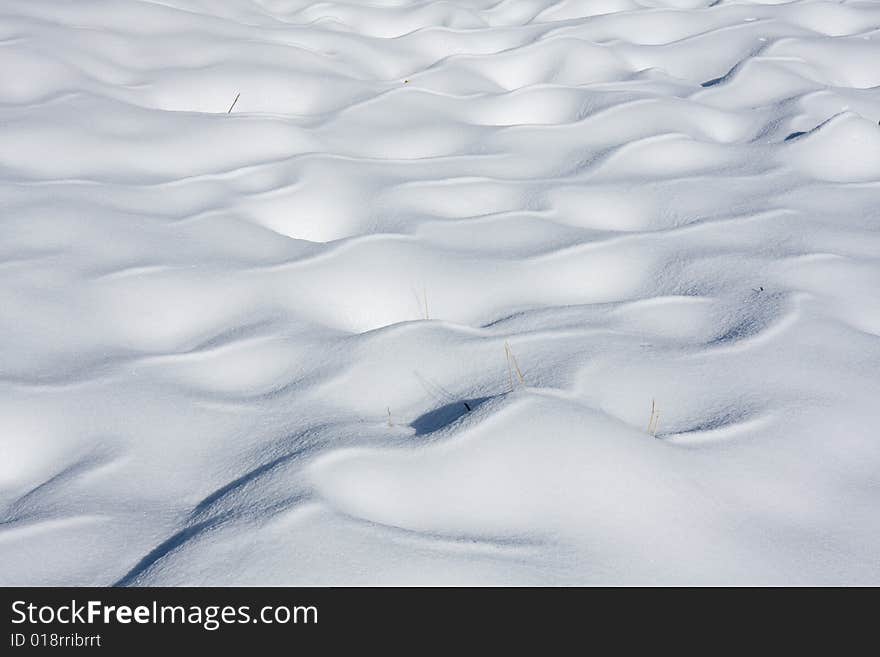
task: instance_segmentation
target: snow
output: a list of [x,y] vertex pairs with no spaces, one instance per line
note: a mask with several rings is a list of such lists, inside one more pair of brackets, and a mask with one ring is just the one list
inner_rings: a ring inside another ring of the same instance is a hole
[[0,3],[0,585],[720,584],[880,584],[880,1],[739,2],[700,0],[395,0],[308,2],[301,0],[45,0]]

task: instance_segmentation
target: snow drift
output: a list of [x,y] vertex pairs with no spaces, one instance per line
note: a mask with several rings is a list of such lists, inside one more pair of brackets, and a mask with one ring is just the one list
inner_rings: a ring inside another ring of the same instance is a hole
[[785,4],[696,0],[505,0],[310,2],[299,0],[47,0],[0,4],[0,584],[880,584],[880,66],[880,3],[799,1]]

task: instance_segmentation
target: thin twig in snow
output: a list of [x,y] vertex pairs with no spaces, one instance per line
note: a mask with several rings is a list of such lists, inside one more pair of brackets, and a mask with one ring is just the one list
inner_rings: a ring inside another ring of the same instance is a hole
[[239,92],[230,106],[226,114],[230,114],[232,110],[238,101],[241,94]]

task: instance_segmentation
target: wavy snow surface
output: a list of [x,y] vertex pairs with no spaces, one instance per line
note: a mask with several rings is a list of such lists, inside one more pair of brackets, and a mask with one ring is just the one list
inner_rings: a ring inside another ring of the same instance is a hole
[[[0,3],[0,584],[880,584],[880,2],[737,2],[701,0],[395,0],[307,2],[300,0],[45,0]],[[660,414],[648,432],[652,401]]]

